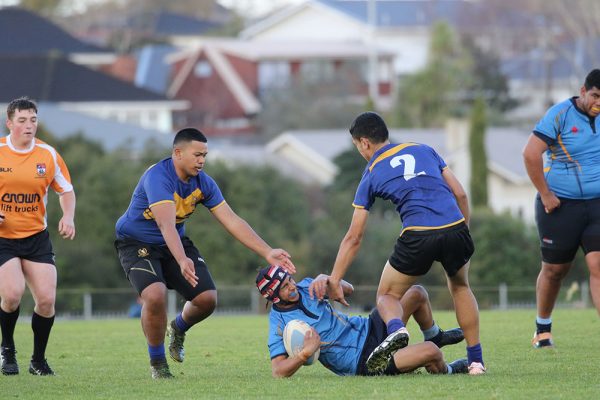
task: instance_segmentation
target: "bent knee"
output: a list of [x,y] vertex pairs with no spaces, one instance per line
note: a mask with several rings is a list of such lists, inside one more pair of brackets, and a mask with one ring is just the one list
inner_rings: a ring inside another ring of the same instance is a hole
[[195,297],[191,302],[194,306],[199,308],[206,312],[212,313],[215,309],[217,305],[217,290],[210,290],[202,293]]

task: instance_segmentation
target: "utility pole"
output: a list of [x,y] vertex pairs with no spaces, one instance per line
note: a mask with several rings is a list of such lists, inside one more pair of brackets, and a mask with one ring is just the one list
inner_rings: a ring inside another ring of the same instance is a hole
[[368,29],[367,27],[368,35],[367,41],[368,51],[368,80],[369,96],[375,105],[379,104],[378,75],[378,59],[375,34],[377,22],[377,17],[376,0],[368,0],[367,18],[368,22]]

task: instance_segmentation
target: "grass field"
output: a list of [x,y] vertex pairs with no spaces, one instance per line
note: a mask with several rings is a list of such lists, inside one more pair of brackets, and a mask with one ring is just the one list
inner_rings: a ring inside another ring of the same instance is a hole
[[[396,377],[338,377],[318,364],[300,369],[294,377],[286,379],[272,379],[267,348],[267,316],[215,316],[192,329],[186,340],[186,361],[182,364],[170,363],[176,379],[168,381],[153,381],[150,377],[145,343],[138,320],[59,321],[55,323],[47,356],[57,375],[53,377],[35,377],[26,372],[32,347],[32,339],[30,325],[23,321],[17,325],[16,340],[21,375],[15,376],[0,376],[0,399],[63,399],[67,398],[136,399],[160,398],[169,399],[229,398],[334,399],[600,399],[600,356],[600,321],[595,310],[559,310],[554,313],[554,332],[557,350],[533,350],[530,345],[533,328],[534,311],[487,311],[481,313],[482,341],[488,374],[484,376],[433,376],[425,373],[404,375]],[[435,316],[443,328],[456,326],[453,312],[437,312]],[[465,349],[463,343],[443,349],[448,360],[464,357]],[[411,343],[421,342],[422,337],[416,326],[410,321]]]

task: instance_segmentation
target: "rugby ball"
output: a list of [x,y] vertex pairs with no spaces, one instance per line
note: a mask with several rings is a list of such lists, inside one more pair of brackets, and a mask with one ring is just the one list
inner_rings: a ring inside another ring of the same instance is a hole
[[[284,347],[289,356],[292,357],[298,354],[304,348],[304,339],[305,335],[311,328],[309,324],[299,319],[294,319],[287,323],[284,329],[283,334]],[[306,365],[312,365],[318,358],[320,353],[320,349],[317,349],[315,353],[303,364]]]

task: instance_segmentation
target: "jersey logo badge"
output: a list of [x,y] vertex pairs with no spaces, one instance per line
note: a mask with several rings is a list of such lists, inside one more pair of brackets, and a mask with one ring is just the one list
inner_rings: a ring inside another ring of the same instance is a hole
[[138,250],[138,257],[143,258],[143,257],[147,257],[149,254],[148,250],[145,248],[141,248],[139,249]]
[[571,129],[571,131],[573,134],[577,134],[578,132],[578,128],[575,126],[574,125]]
[[45,176],[46,174],[46,167],[45,163],[40,163],[36,164],[37,175],[41,177]]

